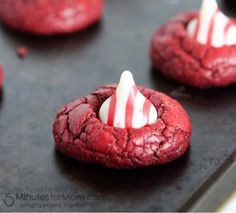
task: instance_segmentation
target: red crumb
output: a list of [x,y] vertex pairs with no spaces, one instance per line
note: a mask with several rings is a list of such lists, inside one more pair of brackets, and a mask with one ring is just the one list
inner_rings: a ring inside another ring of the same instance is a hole
[[4,87],[3,86],[3,68],[1,64],[0,66],[0,88]]
[[17,51],[17,55],[21,58],[23,58],[27,56],[28,52],[27,48],[22,46],[18,48]]

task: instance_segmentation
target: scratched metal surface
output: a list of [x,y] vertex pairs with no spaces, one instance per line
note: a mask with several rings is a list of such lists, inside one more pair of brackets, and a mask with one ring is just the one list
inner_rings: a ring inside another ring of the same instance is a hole
[[[148,57],[148,46],[153,32],[167,19],[183,11],[199,7],[200,2],[193,0],[118,0],[106,0],[105,17],[102,22],[86,31],[69,36],[56,38],[47,38],[33,37],[12,32],[1,25],[0,30],[0,62],[5,70],[5,85],[1,96],[0,117],[0,210],[9,211],[23,210],[34,211],[47,210],[62,211],[99,211],[175,211],[183,209],[198,194],[200,186],[212,177],[236,149],[236,109],[236,87],[232,86],[228,88],[204,91],[188,88],[183,88],[178,84],[166,79],[152,70]],[[190,115],[193,127],[190,149],[184,157],[165,166],[134,170],[113,170],[81,164],[62,155],[55,150],[51,129],[52,123],[57,111],[62,105],[90,92],[99,85],[118,81],[120,74],[125,68],[133,71],[137,83],[167,93],[181,102]],[[23,61],[16,57],[15,50],[20,45],[28,46],[29,54]],[[66,200],[59,196],[62,194],[71,196]],[[73,199],[72,195],[83,195]]]

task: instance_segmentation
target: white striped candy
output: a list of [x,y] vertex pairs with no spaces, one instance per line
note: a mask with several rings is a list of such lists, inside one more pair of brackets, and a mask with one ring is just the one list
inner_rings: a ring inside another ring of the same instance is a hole
[[116,127],[121,128],[140,128],[146,125],[155,123],[157,119],[157,113],[156,109],[152,103],[145,97],[141,93],[137,88],[133,79],[132,73],[128,71],[124,71],[121,76],[120,81],[117,87],[116,92],[103,103],[99,111],[99,116],[101,121],[106,124]]
[[203,0],[201,8],[199,13],[199,17],[193,20],[189,23],[187,27],[187,31],[189,35],[200,43],[206,45],[212,46],[215,47],[221,47],[227,45],[232,45],[236,44],[236,23],[231,19],[223,14],[218,7],[216,0]]

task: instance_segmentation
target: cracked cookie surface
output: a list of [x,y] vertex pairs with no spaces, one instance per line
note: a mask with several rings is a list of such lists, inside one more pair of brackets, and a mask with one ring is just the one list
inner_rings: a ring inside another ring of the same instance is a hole
[[200,44],[188,36],[186,29],[188,23],[198,16],[198,12],[189,12],[176,16],[163,25],[154,35],[151,42],[150,55],[153,66],[167,77],[182,83],[188,85],[200,88],[207,88],[225,86],[236,83],[236,45],[226,46],[218,48],[213,47]]
[[113,168],[134,168],[162,164],[172,161],[182,156],[187,149],[189,145],[191,130],[191,126],[188,115],[178,102],[163,94],[150,89],[139,87],[141,93],[149,99],[158,110],[158,119],[156,123],[151,125],[146,126],[139,129],[127,129],[117,128],[103,124],[98,117],[98,112],[100,107],[105,100],[115,92],[116,85],[106,85],[98,89],[94,92],[71,103],[62,108],[58,113],[53,126],[53,133],[57,148],[63,153],[70,157],[77,159],[78,161],[101,165]]
[[16,30],[40,35],[49,35],[70,33],[75,31],[84,29],[88,27],[100,19],[102,15],[103,5],[103,0],[38,0],[0,0],[0,16],[2,21],[8,26]]

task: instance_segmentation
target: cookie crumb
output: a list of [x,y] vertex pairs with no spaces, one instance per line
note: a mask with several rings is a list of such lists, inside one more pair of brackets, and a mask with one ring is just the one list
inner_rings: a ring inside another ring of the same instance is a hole
[[175,97],[186,98],[191,98],[191,95],[186,92],[186,88],[182,86],[179,87],[175,89],[170,92],[171,96]]
[[18,48],[17,51],[17,55],[21,58],[25,58],[26,57],[28,53],[28,49],[26,47],[22,46]]

